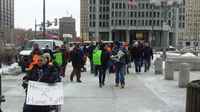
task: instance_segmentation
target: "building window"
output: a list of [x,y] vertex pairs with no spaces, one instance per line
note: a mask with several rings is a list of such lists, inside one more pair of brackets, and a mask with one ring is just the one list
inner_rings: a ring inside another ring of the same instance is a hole
[[150,17],[152,17],[152,12],[150,12]]
[[149,20],[149,26],[152,26],[152,20]]
[[145,26],[148,26],[148,20],[145,20]]
[[136,20],[134,20],[134,26],[136,26]]
[[121,12],[119,12],[119,17],[121,17]]
[[114,12],[112,12],[112,17],[114,17]]
[[146,7],[146,9],[149,9],[149,4],[147,2]]
[[153,12],[153,16],[155,19],[156,15],[156,12]]
[[146,17],[149,17],[149,12],[146,12]]
[[126,4],[124,2],[123,4],[123,8],[125,9],[126,8]]
[[112,9],[114,9],[114,3],[112,3]]
[[115,17],[118,17],[118,12],[115,12]]
[[119,20],[119,26],[121,26],[121,20]]
[[115,3],[115,8],[118,9],[118,3]]
[[130,21],[131,27],[133,24],[133,20]]
[[153,20],[153,26],[157,25],[156,24],[156,20]]
[[127,25],[126,24],[124,19],[123,22],[123,26]]
[[94,6],[93,8],[93,12],[96,12],[96,8]]
[[99,26],[101,27],[102,26],[102,22],[99,22]]
[[132,13],[131,11],[130,16],[133,17],[133,12]]
[[144,26],[144,20],[142,20],[141,23],[142,26]]
[[171,26],[171,20],[168,20],[168,25]]
[[144,17],[144,12],[142,12],[142,17]]
[[160,15],[160,12],[157,12],[157,16],[159,19]]
[[122,4],[120,2],[119,4],[119,9],[123,8],[122,7]]
[[157,20],[157,26],[160,26],[160,22],[161,21]]
[[141,12],[138,12],[138,17],[141,17]]
[[134,12],[135,17],[134,15],[135,19],[137,16],[137,12]]

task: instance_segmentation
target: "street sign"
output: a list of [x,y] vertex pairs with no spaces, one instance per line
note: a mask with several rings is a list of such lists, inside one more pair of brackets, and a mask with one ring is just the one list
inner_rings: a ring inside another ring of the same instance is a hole
[[46,83],[39,82],[33,81],[29,81],[28,85],[28,89],[27,93],[26,102],[27,105],[42,105],[40,106],[49,105],[60,105],[64,104],[63,86],[63,83],[58,83],[51,85],[50,85]]

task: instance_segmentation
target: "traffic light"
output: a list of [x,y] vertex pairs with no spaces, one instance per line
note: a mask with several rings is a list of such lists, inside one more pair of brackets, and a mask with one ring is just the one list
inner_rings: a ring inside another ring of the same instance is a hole
[[43,27],[38,28],[40,29],[41,32],[43,29]]
[[47,21],[47,27],[50,27],[52,24],[50,21]]
[[58,21],[57,18],[55,18],[54,23],[55,23],[54,26],[57,26],[58,25]]

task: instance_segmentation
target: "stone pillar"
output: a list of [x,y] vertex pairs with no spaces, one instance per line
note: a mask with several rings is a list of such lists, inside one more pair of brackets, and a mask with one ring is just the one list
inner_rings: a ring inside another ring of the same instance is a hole
[[186,63],[182,63],[181,65],[180,63],[180,68],[179,77],[178,84],[180,88],[185,88],[189,82],[189,78],[190,74],[189,71],[190,73],[190,64]]
[[173,80],[174,79],[174,75],[173,66],[171,62],[167,61],[166,60],[165,67],[165,79],[168,80]]
[[112,30],[110,30],[109,33],[109,41],[112,41]]
[[160,57],[156,59],[154,63],[155,67],[155,74],[162,74],[163,72],[163,64],[162,57],[161,59]]
[[126,40],[129,44],[130,42],[130,34],[129,30],[126,30]]

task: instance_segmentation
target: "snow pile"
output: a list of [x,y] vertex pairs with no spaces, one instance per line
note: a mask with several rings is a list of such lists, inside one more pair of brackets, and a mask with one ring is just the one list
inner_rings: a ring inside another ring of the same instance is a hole
[[166,52],[167,56],[172,56],[170,57],[176,56],[180,56],[180,54],[178,53],[167,52],[167,54]]
[[18,63],[15,63],[9,66],[2,66],[2,68],[0,70],[0,74],[9,75],[16,75],[20,73],[21,71],[20,67],[19,67]]
[[184,57],[197,57],[192,53],[186,53],[180,56]]

